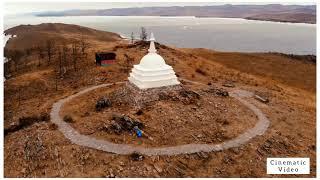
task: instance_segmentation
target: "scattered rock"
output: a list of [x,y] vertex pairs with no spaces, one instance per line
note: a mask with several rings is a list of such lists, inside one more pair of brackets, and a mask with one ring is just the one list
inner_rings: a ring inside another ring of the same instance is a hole
[[59,127],[54,123],[49,123],[49,127],[48,125],[49,129],[50,130],[55,130]]
[[260,95],[256,95],[253,97],[261,102],[266,103],[270,102],[268,101],[270,100],[264,97],[258,96]]
[[96,107],[96,111],[100,111],[104,108],[109,107],[112,105],[110,100],[109,99],[104,97],[104,98],[99,99],[96,104],[95,109]]
[[234,160],[230,157],[229,156],[225,156],[223,159],[223,162],[227,164],[232,164]]
[[232,148],[229,150],[235,154],[239,154],[240,153],[240,149],[236,147],[237,148]]
[[153,164],[154,167],[157,172],[159,173],[163,172],[163,169],[159,166],[157,164]]
[[148,165],[146,165],[146,167],[147,171],[151,171],[152,169],[152,167]]
[[179,92],[179,97],[178,97],[180,101],[181,101],[185,104],[189,104],[194,103],[199,99],[200,99],[200,94],[196,92],[191,90],[184,89]]
[[136,152],[135,152],[131,154],[130,157],[133,161],[142,161],[144,158],[144,156]]
[[202,152],[198,152],[197,155],[201,158],[205,159],[209,158],[208,154],[207,153],[200,151]]
[[109,129],[113,130],[115,133],[120,134],[122,131],[133,132],[135,126],[136,126],[140,129],[142,129],[144,128],[144,124],[137,120],[135,120],[131,118],[130,117],[125,115],[113,114],[112,120],[113,120],[111,125]]
[[231,83],[226,83],[221,86],[227,87],[231,87],[231,88],[235,87],[235,85]]
[[217,89],[216,94],[216,95],[225,97],[229,96],[229,95],[228,91],[226,91],[222,89]]
[[144,112],[140,109],[134,114],[138,115],[142,115],[143,113]]
[[221,96],[225,97],[229,96],[228,90],[227,92],[226,90],[212,87],[211,87],[208,89],[202,91],[204,92],[217,95],[217,96]]

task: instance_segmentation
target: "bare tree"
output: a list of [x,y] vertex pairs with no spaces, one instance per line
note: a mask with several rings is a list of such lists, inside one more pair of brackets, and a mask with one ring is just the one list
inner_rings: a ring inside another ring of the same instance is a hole
[[79,49],[79,43],[76,41],[72,43],[72,57],[74,70],[77,71],[77,62],[79,55],[79,51],[78,53]]
[[62,58],[63,60],[62,54],[60,46],[58,49],[58,53],[59,67],[59,74],[61,77],[62,73]]
[[146,41],[147,39],[147,33],[145,28],[143,27],[141,27],[141,30],[140,37],[142,41]]
[[55,53],[55,41],[52,39],[50,39],[46,41],[46,46],[45,50],[48,58],[48,64],[50,64],[51,60]]
[[79,43],[82,55],[82,56],[86,56],[87,58],[87,54],[86,51],[90,46],[90,44],[85,40],[84,36],[82,36]]
[[58,74],[59,73],[55,72],[55,89],[57,92],[58,88]]
[[18,50],[13,50],[12,52],[11,50],[9,57],[10,57],[10,61],[11,59],[14,63],[15,67],[15,71],[18,71],[18,68],[20,61],[24,54],[22,51]]
[[4,76],[7,78],[9,76],[10,72],[10,63],[12,62],[8,62],[11,60],[9,60],[10,52],[7,48],[4,48],[4,57],[6,57],[6,59],[4,63]]
[[44,48],[41,46],[37,46],[36,49],[38,56],[38,67],[42,66],[41,65],[41,61],[44,57]]
[[134,37],[135,39],[134,34],[132,31],[131,36],[131,44],[135,43],[134,42]]
[[69,50],[68,46],[64,43],[63,42],[62,51],[62,62],[66,67],[67,63],[67,60],[70,48]]
[[131,66],[131,65],[134,60],[135,59],[131,57],[126,54],[124,54],[125,58],[125,64],[124,64],[126,72],[129,73]]
[[27,48],[25,49],[24,50],[26,55],[29,56],[32,54],[33,50],[33,48]]

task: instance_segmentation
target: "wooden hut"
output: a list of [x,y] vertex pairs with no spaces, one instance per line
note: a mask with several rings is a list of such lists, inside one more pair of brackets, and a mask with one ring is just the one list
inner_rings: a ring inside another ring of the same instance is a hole
[[96,65],[103,66],[108,66],[115,63],[116,58],[116,54],[112,52],[97,52],[99,53],[95,53],[95,55]]

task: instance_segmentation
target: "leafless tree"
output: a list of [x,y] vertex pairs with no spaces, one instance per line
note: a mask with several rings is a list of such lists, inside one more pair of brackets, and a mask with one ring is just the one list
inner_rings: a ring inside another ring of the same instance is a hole
[[61,77],[62,73],[62,58],[63,60],[62,53],[60,46],[58,49],[58,53],[59,67],[59,74]]
[[8,58],[6,59],[8,60],[4,62],[4,76],[7,78],[9,76],[10,72],[10,63],[12,62],[9,62],[10,51],[6,48],[4,48],[4,57]]
[[87,49],[91,46],[90,45],[86,40],[84,37],[83,35],[80,40],[79,44],[83,58],[85,56],[87,56],[87,51],[86,53]]
[[134,37],[135,39],[134,34],[132,31],[131,36],[131,44],[135,43],[134,42]]
[[26,55],[29,56],[32,54],[33,50],[33,48],[27,48],[25,49],[24,50]]
[[39,45],[39,46],[36,47],[36,49],[38,56],[38,65],[40,68],[41,64],[41,61],[44,57],[44,48],[43,47]]
[[79,55],[79,43],[76,41],[75,40],[72,44],[72,58],[74,70],[77,71],[77,62]]
[[48,58],[48,64],[50,64],[51,60],[55,53],[55,41],[52,39],[50,39],[46,41],[46,46],[45,50]]
[[24,55],[23,51],[17,50],[12,50],[11,52],[10,50],[9,57],[11,61],[12,59],[12,63],[13,62],[15,66],[15,70],[16,72],[18,71],[18,67],[20,63],[21,59]]
[[142,27],[141,26],[141,30],[140,37],[142,41],[146,41],[147,39],[147,35],[146,28]]
[[58,73],[55,72],[55,89],[57,92],[58,88]]
[[67,63],[67,60],[70,48],[69,50],[68,46],[64,43],[63,42],[62,49],[62,62],[66,67]]
[[125,64],[124,64],[126,72],[129,73],[131,66],[131,65],[134,60],[135,59],[131,57],[126,54],[124,54],[125,58]]

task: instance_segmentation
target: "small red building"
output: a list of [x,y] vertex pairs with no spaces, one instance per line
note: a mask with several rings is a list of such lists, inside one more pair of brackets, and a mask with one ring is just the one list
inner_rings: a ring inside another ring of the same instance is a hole
[[96,65],[103,66],[108,66],[115,63],[116,58],[116,54],[112,52],[98,52],[100,53],[95,53],[96,59]]

